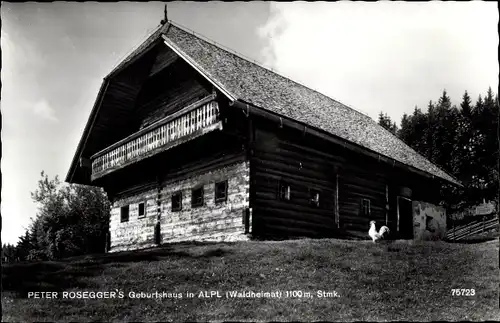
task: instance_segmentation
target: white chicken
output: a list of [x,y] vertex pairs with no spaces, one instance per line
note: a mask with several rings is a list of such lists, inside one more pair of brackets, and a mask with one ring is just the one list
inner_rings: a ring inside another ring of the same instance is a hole
[[386,238],[390,231],[388,227],[383,225],[377,233],[375,222],[376,223],[375,221],[370,221],[370,228],[368,232],[369,235],[372,239],[374,243],[378,240]]

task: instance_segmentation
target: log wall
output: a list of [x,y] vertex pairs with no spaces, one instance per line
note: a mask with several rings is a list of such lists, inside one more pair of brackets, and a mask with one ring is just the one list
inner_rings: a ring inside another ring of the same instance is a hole
[[[331,159],[327,158],[319,151],[306,146],[299,134],[289,132],[278,128],[273,132],[272,125],[267,126],[262,122],[255,129],[255,138],[251,146],[251,161],[252,195],[251,202],[253,217],[253,233],[258,236],[270,237],[311,236],[315,237],[332,236],[335,225],[335,176]],[[284,200],[280,198],[280,183],[284,183],[290,186],[290,200]],[[311,189],[320,192],[319,206],[314,205],[311,201]]]
[[[254,233],[261,236],[272,237],[306,236],[317,237],[350,237],[368,239],[369,222],[375,220],[378,228],[383,225],[388,226],[397,238],[397,199],[403,187],[410,188],[414,199],[433,201],[439,198],[436,184],[377,160],[348,150],[340,145],[327,142],[307,134],[307,128],[303,132],[282,127],[278,120],[271,122],[255,117],[248,136],[253,139],[248,145],[251,157],[251,204],[254,221]],[[287,181],[291,186],[291,201],[284,201],[279,198],[279,181]],[[318,208],[312,207],[309,201],[309,189],[320,190],[322,206]],[[364,213],[362,203],[365,198],[370,204],[369,213]]]
[[[378,173],[376,165],[374,165],[370,168],[363,168],[355,162],[348,166],[344,167],[339,174],[339,206],[340,220],[339,227],[352,235],[363,237],[367,236],[370,221],[375,220],[378,226],[386,225],[386,191],[387,177],[382,173]],[[363,213],[362,202],[364,198],[370,202],[370,208],[368,214]],[[369,163],[364,165],[370,165]]]

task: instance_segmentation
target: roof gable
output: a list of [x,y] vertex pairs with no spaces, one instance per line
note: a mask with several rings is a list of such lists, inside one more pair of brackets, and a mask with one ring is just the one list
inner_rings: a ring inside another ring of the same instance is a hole
[[135,50],[126,58],[106,77],[93,109],[69,171],[66,180],[72,181],[79,160],[99,109],[100,102],[105,94],[105,84],[157,45],[161,40],[177,54],[222,92],[232,101],[239,99],[269,111],[298,121],[363,147],[367,149],[450,182],[461,185],[458,181],[422,156],[391,133],[379,125],[371,118],[329,97],[229,52],[182,29],[169,22],[159,27]]
[[[79,166],[81,157],[89,158],[92,153],[103,148],[120,139],[127,130],[127,124],[132,116],[130,109],[134,104],[143,82],[149,75],[155,61],[159,46],[164,46],[161,42],[161,33],[167,30],[167,26],[162,26],[153,32],[145,41],[114,68],[104,79],[78,145],[66,178],[67,182],[87,184],[89,176],[88,171]],[[120,131],[109,132],[108,123],[113,122],[114,129],[120,129]]]

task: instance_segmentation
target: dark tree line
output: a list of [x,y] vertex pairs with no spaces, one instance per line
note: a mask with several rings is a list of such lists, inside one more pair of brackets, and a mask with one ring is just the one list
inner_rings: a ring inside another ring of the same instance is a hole
[[484,97],[480,95],[474,105],[466,90],[459,106],[452,105],[451,100],[445,90],[437,102],[429,101],[426,113],[416,106],[412,114],[404,114],[401,120],[400,130],[396,130],[396,126],[387,115],[379,114],[379,124],[394,133],[411,147],[450,174],[454,176],[464,184],[464,188],[457,188],[452,186],[444,185],[442,189],[443,204],[452,211],[475,205],[484,199],[496,202],[498,209],[499,179],[499,136],[498,132],[499,120],[499,111],[498,96],[489,88]]
[[31,193],[32,199],[38,206],[38,213],[16,245],[2,245],[2,257],[4,261],[48,260],[91,253],[104,252],[109,223],[110,204],[104,192],[99,188],[74,184],[64,185],[58,180],[57,176],[51,180],[42,172],[37,189]]

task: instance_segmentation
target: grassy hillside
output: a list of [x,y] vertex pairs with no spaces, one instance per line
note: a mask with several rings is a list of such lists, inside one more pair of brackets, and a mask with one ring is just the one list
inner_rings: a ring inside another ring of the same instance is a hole
[[[259,321],[341,321],[366,320],[375,321],[398,320],[419,321],[442,320],[500,320],[499,302],[498,241],[492,241],[473,244],[454,244],[442,242],[412,242],[398,241],[386,244],[374,244],[368,241],[306,240],[295,241],[206,244],[178,244],[141,252],[131,252],[74,258],[61,261],[5,265],[2,272],[3,290],[3,321]],[[61,299],[63,291],[122,291],[125,298],[105,299]],[[267,292],[282,291],[281,298],[227,298],[224,293],[235,290],[260,291]],[[182,298],[145,299],[128,298],[128,292],[156,292],[182,293]],[[36,291],[58,291],[58,299],[27,299],[27,293]],[[451,289],[474,289],[475,296],[454,296]],[[222,298],[198,298],[200,291],[218,291]],[[337,292],[338,297],[317,297],[319,291]],[[294,295],[303,297],[285,297],[285,291],[296,291]],[[193,292],[196,297],[186,298],[186,292]]]

